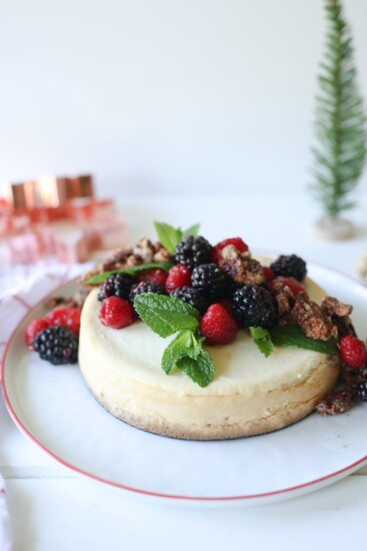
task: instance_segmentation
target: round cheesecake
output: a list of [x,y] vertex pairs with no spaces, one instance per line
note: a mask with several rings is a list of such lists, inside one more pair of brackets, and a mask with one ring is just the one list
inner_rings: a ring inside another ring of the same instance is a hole
[[[339,374],[339,358],[295,347],[281,348],[275,347],[273,353],[267,358],[263,356],[246,331],[240,331],[235,341],[229,345],[206,347],[213,360],[216,372],[214,380],[205,388],[201,388],[183,373],[177,370],[168,376],[161,368],[162,355],[171,338],[162,339],[140,320],[126,328],[118,330],[104,326],[99,319],[100,303],[97,298],[98,290],[93,290],[86,299],[82,313],[79,352],[79,364],[85,383],[98,402],[111,414],[129,424],[156,434],[179,438],[204,440],[229,439],[261,434],[280,429],[300,420],[313,411],[315,404],[333,390]],[[306,288],[312,299],[319,302],[326,293],[311,280],[306,278]]]

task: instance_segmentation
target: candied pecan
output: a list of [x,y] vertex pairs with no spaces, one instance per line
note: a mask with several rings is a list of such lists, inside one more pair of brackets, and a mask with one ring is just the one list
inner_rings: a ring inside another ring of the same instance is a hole
[[288,315],[291,311],[295,303],[295,296],[289,286],[280,281],[275,283],[272,287],[272,293],[274,297],[277,304],[279,317],[283,318]]
[[70,297],[65,298],[60,296],[55,296],[47,301],[47,307],[51,309],[60,307],[77,308],[82,308],[84,302],[90,291],[90,289],[80,287],[76,293]]
[[255,259],[250,256],[248,252],[241,253],[237,248],[232,245],[224,246],[218,261],[220,267],[235,281],[242,284],[259,285],[263,284],[266,280],[262,265]]
[[345,387],[332,393],[318,403],[315,407],[316,411],[322,416],[334,415],[346,412],[353,407],[357,400],[356,391],[351,388]]
[[357,369],[344,366],[341,375],[344,381],[351,387],[355,388],[362,382],[367,381],[367,365]]
[[153,245],[149,239],[143,237],[133,248],[133,255],[142,259],[142,263],[147,263],[152,262],[154,253],[154,249]]
[[337,299],[333,297],[328,296],[323,299],[321,304],[321,308],[326,314],[330,316],[335,315],[339,317],[342,317],[350,315],[353,309],[352,305],[347,305],[342,303]]
[[337,330],[330,317],[326,315],[320,307],[309,298],[308,294],[304,292],[301,292],[297,295],[295,304],[291,312],[292,316],[297,324],[301,327],[307,336],[313,339],[327,340],[334,336],[335,338],[337,335]]
[[168,262],[172,260],[172,256],[167,250],[160,242],[156,242],[154,245],[154,253],[153,260],[156,262]]

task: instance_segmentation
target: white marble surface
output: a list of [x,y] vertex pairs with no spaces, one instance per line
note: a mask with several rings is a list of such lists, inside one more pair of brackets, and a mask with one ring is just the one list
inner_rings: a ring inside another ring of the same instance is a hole
[[[131,496],[79,477],[55,462],[22,435],[9,417],[2,399],[0,402],[0,471],[6,480],[8,502],[13,528],[14,551],[98,550],[139,549],[160,550],[243,548],[256,551],[266,549],[298,550],[321,549],[324,545],[335,550],[343,549],[358,541],[364,541],[365,519],[367,512],[367,472],[361,471],[322,490],[281,503],[245,509],[205,509],[148,504]],[[358,225],[354,240],[336,243],[320,241],[312,235],[311,224],[316,215],[308,202],[295,197],[254,197],[197,199],[189,198],[140,198],[121,201],[122,209],[128,223],[131,239],[135,240],[144,234],[154,235],[151,219],[162,220],[185,227],[200,220],[203,232],[213,243],[228,236],[241,235],[253,249],[263,249],[298,254],[309,260],[320,262],[357,279],[354,262],[367,250],[366,197],[352,217]]]

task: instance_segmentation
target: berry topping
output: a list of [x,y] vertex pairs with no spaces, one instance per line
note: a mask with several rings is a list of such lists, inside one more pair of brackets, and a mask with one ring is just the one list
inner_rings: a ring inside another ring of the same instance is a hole
[[117,329],[121,329],[130,325],[135,321],[135,315],[134,310],[130,302],[115,296],[107,297],[102,303],[99,315],[100,320],[105,326]]
[[45,319],[41,318],[35,318],[29,322],[25,330],[25,338],[27,345],[30,349],[33,349],[33,341],[36,336],[43,330],[49,327],[49,323]]
[[269,289],[271,292],[278,291],[283,287],[287,286],[292,292],[296,297],[299,292],[305,292],[306,290],[305,286],[293,277],[288,277],[278,276],[271,281],[269,285]]
[[61,326],[66,327],[73,331],[77,336],[79,335],[80,327],[81,309],[69,307],[63,308],[56,308],[52,310],[47,314],[45,318],[49,325],[50,326]]
[[194,268],[192,275],[192,284],[193,288],[211,298],[222,298],[229,294],[232,288],[231,281],[225,272],[214,263],[203,264]]
[[276,276],[293,277],[299,281],[303,280],[307,273],[306,264],[303,259],[293,254],[291,255],[283,255],[279,256],[277,260],[270,265]]
[[240,324],[246,328],[251,326],[258,327],[268,328],[274,325],[276,320],[276,309],[273,297],[265,288],[255,285],[243,285],[236,290],[233,295],[233,307],[236,317]]
[[169,270],[168,275],[165,286],[167,291],[169,292],[182,287],[191,286],[191,273],[189,269],[185,266],[181,264],[177,264]]
[[344,336],[340,341],[340,352],[342,361],[349,367],[354,368],[359,368],[364,366],[367,361],[367,351],[364,342],[353,336]]
[[152,268],[154,269],[149,269],[140,273],[139,279],[142,281],[150,283],[154,283],[159,285],[163,287],[165,287],[168,274],[165,270],[158,268]]
[[176,262],[184,265],[191,270],[198,265],[210,262],[211,258],[212,247],[208,241],[202,236],[198,236],[186,235],[175,248],[173,256]]
[[205,343],[209,345],[223,345],[231,343],[235,339],[238,329],[238,325],[236,321],[226,308],[219,304],[212,304],[209,308],[200,321],[200,332],[205,338]]
[[242,239],[238,237],[229,238],[222,241],[217,244],[213,247],[212,254],[212,262],[217,263],[219,259],[221,251],[228,245],[233,245],[239,252],[243,253],[248,251],[249,249],[246,243]]
[[133,285],[130,292],[129,299],[132,302],[134,302],[135,297],[140,294],[146,293],[165,294],[166,294],[166,292],[164,288],[160,285],[156,283],[142,282]]
[[197,291],[191,287],[185,286],[177,289],[171,292],[170,295],[173,298],[180,300],[189,304],[195,308],[201,313],[205,312],[208,305],[207,300],[201,293]]
[[367,380],[363,381],[357,386],[357,396],[363,401],[367,401]]
[[41,359],[46,360],[55,365],[68,364],[73,364],[77,362],[78,358],[78,339],[73,331],[65,327],[59,326],[55,326],[43,330],[35,337],[33,343],[35,351],[39,353]]
[[132,286],[133,280],[131,276],[126,274],[111,274],[101,285],[98,295],[98,300],[101,301],[110,296],[116,296],[127,300]]
[[275,273],[274,272],[271,268],[267,266],[263,266],[263,272],[265,276],[266,280],[268,283],[272,281],[275,277]]

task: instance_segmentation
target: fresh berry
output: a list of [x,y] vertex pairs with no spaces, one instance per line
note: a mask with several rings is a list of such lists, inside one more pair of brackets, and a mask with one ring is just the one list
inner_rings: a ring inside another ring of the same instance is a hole
[[296,297],[299,292],[305,292],[306,290],[305,286],[293,277],[288,277],[278,276],[271,281],[269,285],[269,289],[272,293],[274,289],[278,289],[281,286],[285,286],[289,287],[292,292]]
[[111,296],[106,298],[102,303],[99,315],[99,317],[103,325],[116,329],[121,329],[130,325],[136,320],[133,307],[131,303],[125,300],[115,296]]
[[177,264],[169,270],[167,279],[165,285],[167,291],[170,292],[181,287],[191,286],[191,273],[189,269],[185,266],[181,264]]
[[272,296],[269,291],[262,287],[255,285],[244,285],[238,288],[237,288],[233,295],[233,309],[237,319],[241,325],[247,328],[251,326],[258,327],[268,328],[274,325],[276,320],[276,309],[273,297]]
[[198,236],[186,235],[175,248],[173,255],[176,262],[185,265],[190,270],[199,265],[210,262],[211,257],[212,247],[208,241],[203,236]]
[[263,272],[265,276],[266,280],[268,283],[272,281],[275,277],[275,273],[274,272],[271,268],[267,266],[263,266]]
[[61,326],[66,327],[72,330],[78,337],[80,329],[81,308],[64,307],[66,308],[56,308],[52,310],[47,314],[45,318],[49,325],[50,326]]
[[132,286],[133,280],[132,276],[125,274],[111,274],[101,285],[98,295],[98,300],[102,301],[106,298],[112,296],[116,296],[127,300]]
[[141,283],[135,284],[133,285],[130,292],[129,299],[132,303],[133,303],[136,296],[140,294],[146,293],[165,294],[167,294],[166,293],[165,289],[161,286],[155,283],[143,282],[139,282]]
[[367,361],[367,351],[364,342],[353,336],[344,336],[340,341],[340,352],[343,363],[350,367],[355,368],[359,368],[365,365]]
[[238,251],[242,253],[248,251],[249,249],[246,243],[242,239],[238,237],[229,238],[222,241],[218,243],[213,247],[212,254],[212,262],[218,263],[220,256],[221,252],[225,247],[229,245],[233,245]]
[[238,324],[232,315],[220,304],[213,304],[208,309],[200,321],[200,332],[205,338],[205,343],[209,345],[223,345],[231,343],[235,339],[238,328]]
[[35,318],[30,322],[29,322],[25,330],[25,338],[27,345],[30,349],[33,349],[33,341],[36,336],[43,330],[49,327],[49,323],[45,319],[41,318]]
[[197,291],[191,287],[185,286],[174,290],[170,294],[171,297],[181,300],[189,304],[198,310],[201,314],[204,313],[207,308],[208,304],[207,300],[201,293]]
[[367,401],[367,380],[363,381],[357,386],[357,396],[363,401]]
[[35,351],[39,353],[41,359],[46,360],[55,365],[68,364],[73,364],[77,362],[78,358],[78,338],[73,331],[65,327],[59,326],[53,326],[43,330],[35,337],[33,343]]
[[306,265],[303,259],[293,254],[291,255],[282,255],[277,258],[277,260],[270,265],[276,276],[293,277],[299,281],[302,281],[305,277],[307,272]]
[[165,287],[166,282],[168,274],[168,272],[162,269],[158,268],[157,269],[153,268],[154,269],[149,269],[141,272],[139,275],[139,280],[150,283],[155,283],[163,287]]
[[210,298],[222,298],[229,294],[232,289],[232,281],[223,270],[214,263],[203,264],[194,268],[192,274],[192,287]]

